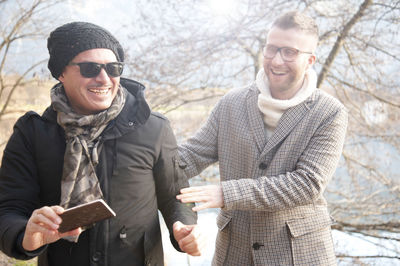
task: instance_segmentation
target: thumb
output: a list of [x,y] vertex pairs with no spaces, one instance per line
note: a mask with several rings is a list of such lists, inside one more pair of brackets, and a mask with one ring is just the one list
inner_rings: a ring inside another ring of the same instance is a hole
[[178,241],[186,236],[191,232],[192,228],[183,224],[182,222],[178,221],[173,224],[173,231],[175,239]]
[[180,232],[184,232],[188,233],[192,231],[193,227],[192,225],[186,225],[179,221],[178,221],[173,224],[173,230],[179,231]]
[[183,227],[184,229],[184,224],[182,222],[178,221],[174,223],[173,226],[173,230],[176,231],[180,231]]

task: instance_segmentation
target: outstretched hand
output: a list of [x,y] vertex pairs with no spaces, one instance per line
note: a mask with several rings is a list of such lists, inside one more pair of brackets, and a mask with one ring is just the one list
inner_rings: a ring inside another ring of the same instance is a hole
[[208,185],[206,186],[189,187],[180,190],[181,194],[177,195],[177,199],[184,203],[203,203],[202,205],[196,206],[191,209],[194,211],[198,211],[210,208],[220,208],[224,206],[224,201],[222,187],[219,185]]
[[26,226],[25,232],[22,244],[23,248],[28,251],[32,251],[37,249],[45,245],[56,241],[63,237],[68,236],[76,236],[80,234],[82,230],[79,228],[63,233],[58,233],[58,228],[62,221],[59,215],[64,212],[63,208],[59,206],[53,206],[49,207],[47,206],[36,210],[33,212]]
[[206,244],[206,240],[204,235],[198,225],[186,225],[178,221],[173,224],[173,231],[174,237],[178,244],[181,250],[186,253],[193,256],[200,256],[202,251]]

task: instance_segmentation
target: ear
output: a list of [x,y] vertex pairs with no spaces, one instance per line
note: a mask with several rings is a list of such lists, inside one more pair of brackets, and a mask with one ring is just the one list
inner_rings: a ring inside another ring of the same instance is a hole
[[311,54],[308,59],[308,61],[310,65],[310,66],[314,65],[314,64],[316,61],[316,55],[315,54]]
[[58,79],[59,81],[63,83],[64,83],[65,79],[63,73],[58,77]]
[[316,61],[316,56],[314,54],[310,54],[312,55],[309,55],[308,60],[307,58],[308,66],[307,64],[307,69],[313,66]]

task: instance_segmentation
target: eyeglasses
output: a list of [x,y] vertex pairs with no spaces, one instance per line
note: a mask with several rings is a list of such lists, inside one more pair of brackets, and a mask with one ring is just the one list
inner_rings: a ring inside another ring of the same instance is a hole
[[312,54],[312,52],[309,52],[301,51],[295,48],[287,47],[277,47],[269,44],[265,46],[263,50],[263,54],[266,59],[270,59],[274,58],[278,51],[279,52],[280,52],[281,57],[284,61],[289,62],[295,61],[300,52],[301,53]]
[[105,64],[101,64],[93,62],[84,62],[78,63],[72,62],[68,64],[71,65],[78,65],[80,69],[80,74],[84,77],[88,78],[92,78],[98,76],[101,71],[102,68],[104,68],[106,72],[109,76],[116,77],[122,76],[121,75],[123,71],[123,63],[119,62],[113,62]]

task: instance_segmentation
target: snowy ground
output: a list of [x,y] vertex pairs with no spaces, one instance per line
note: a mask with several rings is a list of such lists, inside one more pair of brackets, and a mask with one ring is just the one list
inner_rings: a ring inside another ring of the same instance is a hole
[[[166,229],[165,224],[162,224],[163,240],[165,263],[166,266],[210,266],[214,250],[214,246],[217,229],[215,220],[216,220],[217,213],[214,209],[213,211],[208,211],[200,212],[198,216],[198,223],[207,236],[208,245],[203,255],[199,257],[188,256],[187,254],[177,252],[172,246],[169,240],[168,232]],[[361,256],[366,255],[368,256],[380,254],[390,255],[395,256],[394,252],[387,251],[386,249],[380,248],[372,243],[376,243],[394,250],[400,251],[400,245],[394,242],[386,241],[379,243],[376,239],[360,236],[352,236],[342,232],[334,230],[333,235],[337,254],[348,254]],[[400,260],[386,259],[378,258],[380,259],[363,259],[360,261],[356,262],[349,259],[338,259],[338,265],[341,266],[367,265],[380,266],[400,266]]]

